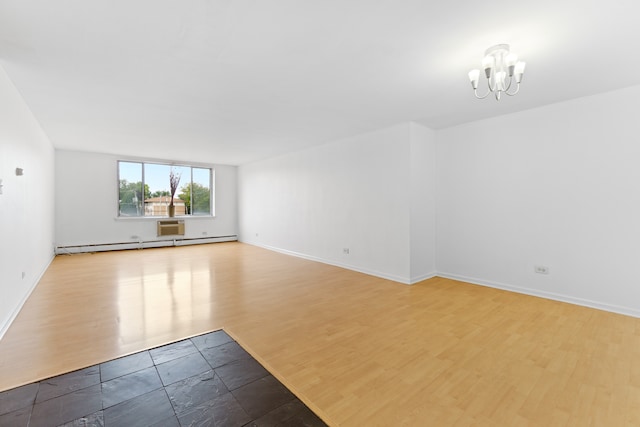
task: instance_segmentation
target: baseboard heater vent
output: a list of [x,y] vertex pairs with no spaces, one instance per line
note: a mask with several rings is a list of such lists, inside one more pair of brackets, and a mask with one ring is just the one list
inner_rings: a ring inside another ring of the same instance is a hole
[[56,255],[68,255],[80,253],[90,253],[106,251],[128,250],[139,249],[184,246],[202,244],[229,242],[237,241],[237,235],[229,235],[225,236],[213,236],[198,238],[188,238],[180,237],[174,238],[166,237],[155,240],[140,240],[132,242],[118,242],[63,246],[57,246],[55,251]]
[[184,220],[165,220],[161,221],[157,221],[157,236],[185,235],[185,229]]

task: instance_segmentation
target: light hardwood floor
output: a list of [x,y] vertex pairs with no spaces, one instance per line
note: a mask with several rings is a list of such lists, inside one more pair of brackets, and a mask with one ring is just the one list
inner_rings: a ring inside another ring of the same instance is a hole
[[239,243],[228,243],[186,247],[64,256],[57,257],[0,343],[0,391],[12,387],[223,327],[331,426],[459,426],[472,425],[609,426],[640,425],[640,319],[439,278],[409,286]]

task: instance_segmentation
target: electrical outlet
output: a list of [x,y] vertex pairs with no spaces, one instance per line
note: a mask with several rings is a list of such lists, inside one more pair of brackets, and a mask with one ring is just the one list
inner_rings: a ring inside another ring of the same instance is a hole
[[549,274],[549,269],[547,266],[539,265],[535,265],[534,268],[534,272],[538,274]]
[[203,231],[202,234],[203,236],[207,236],[208,235],[207,231]]
[[26,276],[26,272],[22,272],[22,278],[23,280]]
[[135,235],[133,235],[129,237],[133,240],[135,240],[139,239],[139,236]]
[[349,248],[343,248],[343,254],[348,255],[350,252]]

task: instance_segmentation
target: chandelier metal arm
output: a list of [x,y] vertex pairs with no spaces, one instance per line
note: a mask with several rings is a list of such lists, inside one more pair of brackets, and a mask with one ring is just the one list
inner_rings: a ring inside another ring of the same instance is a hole
[[516,90],[514,92],[510,93],[506,91],[505,92],[507,95],[512,96],[516,95],[519,91],[520,87],[520,85],[518,82],[516,85]]
[[512,85],[513,81],[513,77],[511,76],[509,76],[509,82],[507,86],[504,90],[505,93],[509,93],[508,92]]
[[493,91],[487,91],[487,93],[482,96],[479,96],[477,90],[478,89],[474,89],[474,93],[476,98],[480,99],[484,99]]

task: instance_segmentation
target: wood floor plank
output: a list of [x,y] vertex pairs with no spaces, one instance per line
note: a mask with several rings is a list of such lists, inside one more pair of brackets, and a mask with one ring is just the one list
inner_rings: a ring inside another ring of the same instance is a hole
[[0,391],[222,327],[330,425],[352,426],[373,425],[560,425],[638,425],[640,421],[640,319],[435,277],[413,287],[235,242],[185,247],[62,256],[56,258],[0,343]]

